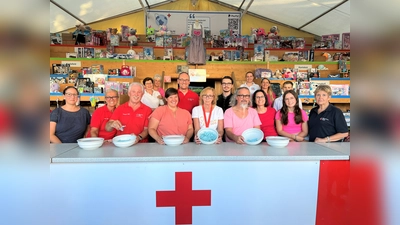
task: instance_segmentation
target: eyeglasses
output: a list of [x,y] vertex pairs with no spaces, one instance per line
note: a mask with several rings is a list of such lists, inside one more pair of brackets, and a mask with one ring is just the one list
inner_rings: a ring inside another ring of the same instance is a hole
[[214,95],[203,95],[203,97],[205,97],[209,99],[212,98],[214,98]]
[[119,98],[118,96],[106,96],[105,99],[109,100],[114,99],[115,100]]
[[250,98],[250,95],[237,95],[237,97],[242,98]]
[[182,82],[189,82],[191,80],[187,79],[178,79]]
[[232,83],[222,83],[222,85],[232,85]]
[[256,96],[257,100],[258,99],[266,98],[264,96]]
[[65,92],[65,96],[70,97],[75,97],[80,96],[78,94],[66,93]]

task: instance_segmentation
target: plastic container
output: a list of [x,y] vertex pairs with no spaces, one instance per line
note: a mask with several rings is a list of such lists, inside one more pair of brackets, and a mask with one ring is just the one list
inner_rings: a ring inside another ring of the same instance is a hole
[[181,135],[167,135],[162,137],[165,144],[169,146],[177,146],[181,144],[184,140],[185,136]]
[[131,134],[123,134],[125,135],[121,135],[115,136],[112,140],[113,144],[118,147],[123,148],[129,147],[133,145],[134,144],[136,140],[136,136]]
[[205,145],[214,144],[218,139],[218,133],[215,129],[209,128],[202,128],[197,132],[197,136],[202,144],[207,144]]
[[267,136],[266,138],[266,142],[271,146],[273,147],[282,148],[287,146],[290,140],[290,139],[286,137],[276,136]]
[[92,137],[88,138],[82,138],[77,140],[78,146],[85,150],[93,150],[98,148],[101,147],[104,142],[104,138],[95,137]]
[[263,132],[259,129],[255,128],[251,128],[246,130],[242,133],[242,135],[244,138],[244,142],[249,145],[256,145],[260,143],[263,140],[264,136]]

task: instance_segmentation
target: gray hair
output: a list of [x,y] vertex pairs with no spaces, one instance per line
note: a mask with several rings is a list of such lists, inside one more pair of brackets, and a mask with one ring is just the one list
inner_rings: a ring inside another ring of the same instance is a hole
[[119,94],[117,90],[113,89],[107,89],[107,90],[104,94],[106,97],[107,93],[112,92],[113,92],[118,95],[116,96],[119,96]]
[[330,96],[332,95],[332,90],[330,86],[331,85],[320,84],[322,85],[320,85],[316,88],[314,92],[314,96],[316,97],[317,93],[321,91],[323,91],[327,93],[329,97]]
[[141,83],[137,82],[132,82],[134,83],[131,83],[129,87],[128,92],[130,92],[132,87],[135,86],[137,86],[141,87],[143,94],[144,92],[144,87]]
[[[239,91],[243,89],[245,89],[250,90],[246,87],[239,87],[232,96],[230,100],[230,104],[229,104],[231,107],[236,106],[238,102],[237,102],[236,98],[238,94]],[[249,101],[250,99],[248,106],[251,107],[252,105],[251,93],[250,92],[250,96]]]
[[154,75],[153,79],[156,80],[157,79],[161,80],[162,78],[162,76],[158,74],[157,74],[155,75]]

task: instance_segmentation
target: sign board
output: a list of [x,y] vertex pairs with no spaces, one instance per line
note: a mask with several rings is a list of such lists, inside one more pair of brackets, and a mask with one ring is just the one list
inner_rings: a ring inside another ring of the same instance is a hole
[[210,23],[210,18],[208,17],[198,17],[194,18],[188,18],[187,21],[187,29],[186,33],[190,33],[191,24],[192,26],[195,22],[197,20],[199,24],[203,27],[204,30],[211,30]]
[[241,34],[241,12],[226,12],[196,11],[186,11],[164,10],[148,10],[146,17],[146,27],[150,27],[155,28],[157,31],[161,25],[166,25],[168,30],[174,31],[173,35],[174,34],[179,35],[184,33],[188,34],[188,27],[192,24],[197,20],[200,22],[205,30],[210,30],[212,35],[220,35],[220,30],[227,29],[231,29],[234,34]]
[[189,69],[189,72],[190,82],[206,82],[206,69]]
[[307,70],[307,71],[311,69],[312,67],[312,65],[294,65],[294,69],[301,70]]
[[77,67],[81,68],[82,67],[81,65],[81,61],[62,61],[61,64],[69,64],[71,68],[72,67]]

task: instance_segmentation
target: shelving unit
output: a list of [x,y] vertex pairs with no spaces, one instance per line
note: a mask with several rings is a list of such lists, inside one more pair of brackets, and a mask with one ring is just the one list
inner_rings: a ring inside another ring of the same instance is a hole
[[[99,98],[100,101],[104,101],[104,94],[102,93],[81,93],[79,98],[81,102],[82,101],[90,101],[90,98],[93,96],[97,98]],[[63,95],[62,93],[50,93],[50,101],[57,101],[58,98],[58,101],[62,101],[64,100]]]
[[[273,71],[286,67],[292,68],[296,65],[311,65],[315,68],[322,64],[328,69],[321,73],[321,79],[329,79],[331,84],[350,84],[350,78],[327,78],[328,74],[335,74],[339,73],[338,62],[315,61],[313,62],[289,62],[285,61],[269,62],[239,61],[207,61],[205,65],[189,65],[189,68],[207,69],[207,79],[214,80],[216,92],[220,93],[222,90],[220,79],[224,76],[235,76],[236,88],[245,82],[245,75],[247,71],[253,71],[258,68],[267,68]],[[140,82],[146,77],[152,77],[156,74],[163,74],[172,78],[172,82],[165,84],[165,88],[172,87],[177,87],[176,80],[178,76],[176,69],[178,65],[186,65],[186,61],[178,60],[138,60],[126,59],[124,64],[136,67],[136,77],[110,76],[108,77],[110,81],[130,82],[136,81]],[[122,59],[106,59],[98,58],[94,59],[80,58],[64,58],[66,52],[74,52],[74,47],[84,47],[105,48],[105,46],[85,46],[63,45],[50,45],[50,71],[52,63],[61,63],[61,61],[80,61],[82,67],[89,67],[96,64],[102,64],[105,72],[111,69],[121,68],[123,61]],[[344,111],[349,110],[350,97],[333,97],[331,102],[337,104]],[[315,49],[315,59],[323,59],[319,57],[324,51],[333,54],[336,52],[349,52],[349,50],[335,49]],[[288,51],[297,51],[294,49],[270,49],[270,55],[282,55]],[[314,104],[314,96],[301,96],[301,99],[305,106]],[[154,54],[158,57],[164,56],[164,47],[154,47]],[[115,47],[115,53],[126,54],[130,47],[122,47]],[[236,50],[233,48],[207,48],[207,53],[216,52],[224,50]],[[151,46],[155,43],[149,43],[139,43],[140,45],[144,44],[146,45],[131,47],[137,52],[142,50],[143,46]],[[184,54],[186,48],[174,48],[174,55],[179,54]],[[282,84],[285,80],[271,80],[271,83],[277,83]],[[252,54],[254,48],[248,48],[244,50]],[[351,69],[349,60],[347,63],[347,69]],[[85,101],[86,97],[83,95],[81,101]],[[81,68],[71,68],[78,70]],[[261,80],[257,79],[256,83]]]

